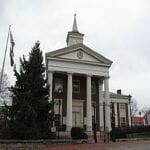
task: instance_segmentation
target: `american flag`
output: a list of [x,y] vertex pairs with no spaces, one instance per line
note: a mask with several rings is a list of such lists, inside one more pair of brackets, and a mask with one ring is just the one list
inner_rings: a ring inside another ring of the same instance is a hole
[[10,62],[12,67],[14,64],[14,51],[13,50],[15,43],[13,39],[13,37],[11,31],[10,32]]

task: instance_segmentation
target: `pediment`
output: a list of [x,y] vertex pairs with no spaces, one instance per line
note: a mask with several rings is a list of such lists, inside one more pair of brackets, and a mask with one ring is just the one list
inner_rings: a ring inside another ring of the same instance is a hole
[[57,56],[57,57],[71,60],[71,59],[75,60],[84,61],[95,62],[99,62],[99,60],[92,56],[87,53],[80,48],[81,49],[78,49],[75,51],[68,53]]
[[111,66],[112,62],[113,61],[111,61],[105,57],[98,53],[86,46],[82,44],[78,44],[74,45],[61,49],[47,53],[46,54],[47,59],[49,58],[62,59],[68,61],[75,61],[85,63],[89,63],[93,64],[92,63],[100,65],[104,65]]

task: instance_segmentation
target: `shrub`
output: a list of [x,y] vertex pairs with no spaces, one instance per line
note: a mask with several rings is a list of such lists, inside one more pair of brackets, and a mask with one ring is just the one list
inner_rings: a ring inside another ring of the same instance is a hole
[[117,140],[115,139],[123,138],[132,137],[136,138],[142,136],[149,137],[150,130],[150,126],[132,126],[134,127],[126,128],[116,128],[112,129],[112,131],[110,133],[111,140],[115,142]]
[[132,127],[127,129],[127,133],[129,134],[138,133],[146,132],[150,132],[150,126],[134,126]]
[[77,127],[72,127],[71,131],[71,135],[73,139],[88,139],[88,137],[86,133],[85,133],[83,128]]
[[[0,139],[16,139],[25,140],[29,140],[34,139],[32,140],[41,139],[56,139],[56,133],[54,132],[49,131],[51,130],[41,130],[40,128],[38,129],[37,127],[33,128],[33,127],[28,128],[24,125],[20,123],[19,127],[18,124],[15,124],[15,127],[13,123],[13,125],[8,127],[4,127],[4,128],[0,130]],[[27,132],[24,132],[25,131]]]
[[125,130],[120,128],[115,128],[111,130],[110,135],[112,141],[114,142],[117,140],[115,139],[122,138],[127,138],[127,134]]

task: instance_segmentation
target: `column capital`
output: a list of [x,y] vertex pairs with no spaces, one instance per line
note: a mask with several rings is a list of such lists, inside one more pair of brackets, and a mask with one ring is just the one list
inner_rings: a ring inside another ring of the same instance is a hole
[[94,75],[90,74],[86,74],[87,77],[92,77]]
[[99,78],[99,84],[103,84],[103,82],[104,78]]
[[106,76],[105,78],[104,76],[104,80],[106,80],[110,78],[110,76]]
[[53,70],[48,70],[48,73],[53,73],[55,71]]
[[67,74],[72,75],[73,75],[74,72],[67,72]]

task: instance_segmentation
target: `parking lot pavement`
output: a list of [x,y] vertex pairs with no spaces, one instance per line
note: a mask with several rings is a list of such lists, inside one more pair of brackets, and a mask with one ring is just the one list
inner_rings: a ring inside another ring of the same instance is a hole
[[61,145],[49,145],[47,150],[150,150],[150,141],[130,141],[128,142],[119,142],[111,143],[113,142],[107,143],[99,142],[95,144],[77,144]]

